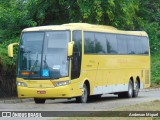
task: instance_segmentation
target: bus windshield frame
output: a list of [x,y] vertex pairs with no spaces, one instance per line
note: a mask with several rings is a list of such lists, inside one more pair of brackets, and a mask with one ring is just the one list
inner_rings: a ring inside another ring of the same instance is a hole
[[19,47],[18,60],[17,75],[19,78],[28,79],[37,79],[37,80],[41,79],[45,80],[46,79],[56,79],[69,76],[69,65],[70,61],[67,56],[67,53],[68,43],[70,40],[71,32],[68,30],[58,30],[54,31],[37,31],[27,32],[23,32],[21,36],[21,41]]

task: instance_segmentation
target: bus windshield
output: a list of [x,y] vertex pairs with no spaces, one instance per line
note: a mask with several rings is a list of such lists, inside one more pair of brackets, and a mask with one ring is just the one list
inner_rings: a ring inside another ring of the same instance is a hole
[[69,70],[69,61],[67,58],[67,46],[70,39],[70,32],[68,31],[47,31],[43,32],[25,32],[22,34],[21,41],[19,48],[18,63],[18,76],[22,78],[29,79],[55,79],[68,76]]

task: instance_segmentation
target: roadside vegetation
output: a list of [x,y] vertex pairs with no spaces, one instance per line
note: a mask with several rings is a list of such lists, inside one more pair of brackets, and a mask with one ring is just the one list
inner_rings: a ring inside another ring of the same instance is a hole
[[[127,1],[121,0],[91,0],[93,1],[87,0],[43,0],[0,0],[0,68],[0,78],[4,80],[0,82],[2,86],[3,81],[11,78],[5,76],[8,75],[15,76],[16,60],[17,48],[15,48],[15,57],[12,59],[7,56],[7,46],[11,43],[19,41],[19,37],[21,33],[22,29],[29,27],[47,25],[54,25],[66,23],[81,22],[104,25],[110,25],[122,30],[132,30],[145,31],[148,33],[150,40],[150,45],[152,57],[151,61],[152,70],[151,74],[152,85],[160,84],[160,40],[160,4],[159,0],[125,0]],[[12,83],[15,83],[15,79],[13,79]]]
[[156,55],[152,55],[151,58],[151,78],[152,82],[151,86],[154,87],[160,87],[160,54],[154,54]]

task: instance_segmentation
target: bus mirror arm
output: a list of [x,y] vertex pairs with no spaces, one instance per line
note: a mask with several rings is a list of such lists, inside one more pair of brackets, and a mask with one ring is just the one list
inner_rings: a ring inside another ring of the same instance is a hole
[[20,44],[16,43],[11,43],[13,44],[9,44],[8,47],[8,55],[9,57],[13,57],[13,47]]
[[72,41],[68,43],[68,55],[67,53],[68,57],[71,57],[73,54],[73,48],[74,42]]

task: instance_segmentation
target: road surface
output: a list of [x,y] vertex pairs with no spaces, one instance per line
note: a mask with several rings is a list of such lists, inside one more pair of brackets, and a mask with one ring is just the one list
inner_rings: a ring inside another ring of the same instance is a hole
[[0,101],[0,111],[110,111],[113,109],[125,106],[134,105],[134,104],[146,102],[156,100],[160,100],[160,89],[147,89],[139,92],[139,96],[136,98],[132,98],[130,99],[126,98],[120,99],[115,95],[108,94],[101,96],[103,97],[97,100],[93,100],[88,103],[83,104],[81,103],[76,103],[74,98],[70,100],[64,99],[48,100],[47,99],[45,104],[35,104],[33,100],[22,102],[8,102]]

